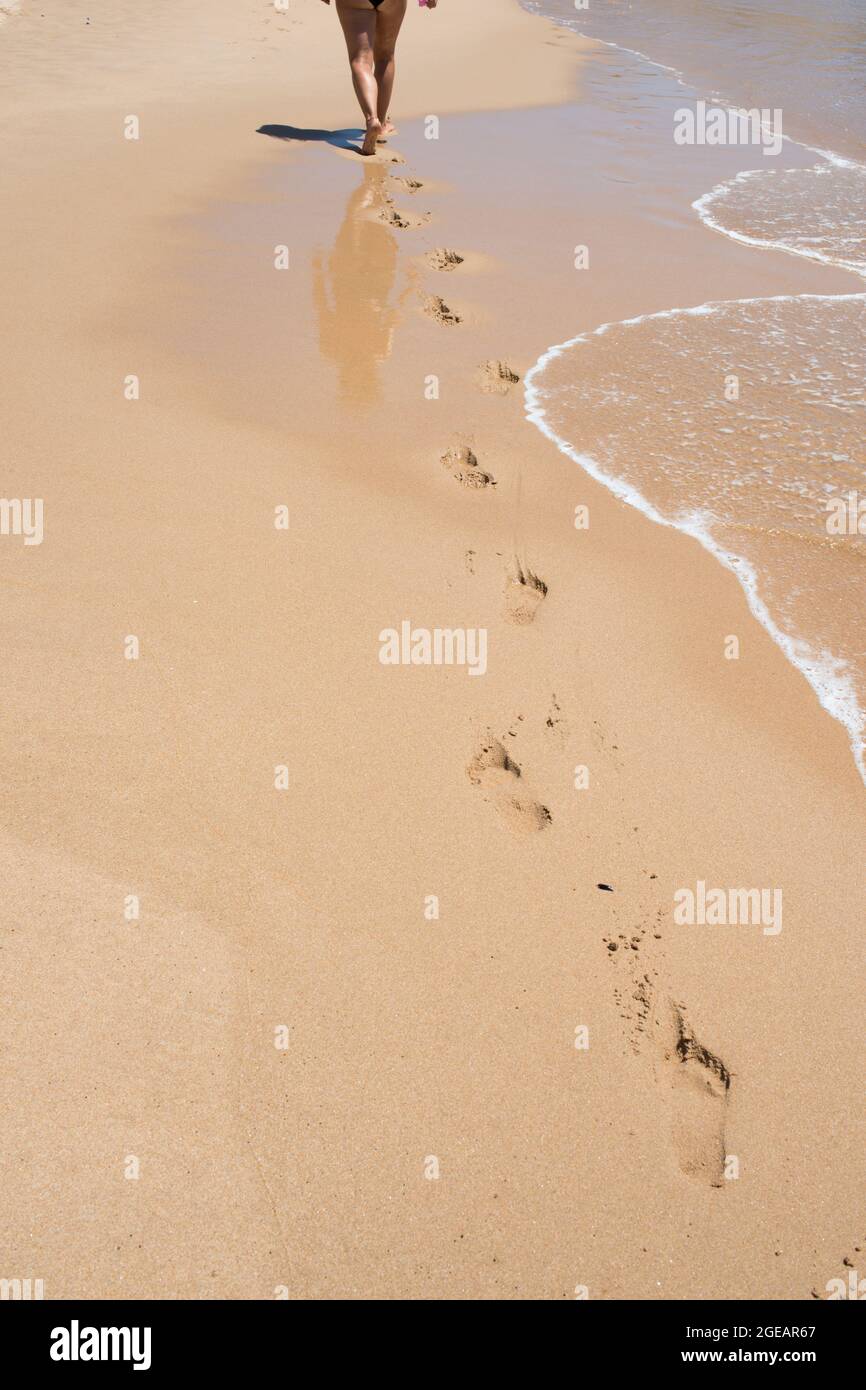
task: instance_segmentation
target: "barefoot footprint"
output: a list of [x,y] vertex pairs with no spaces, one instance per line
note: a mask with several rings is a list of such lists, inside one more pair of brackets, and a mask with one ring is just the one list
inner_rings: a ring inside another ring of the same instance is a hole
[[664,973],[660,949],[664,910],[657,905],[638,906],[626,904],[619,915],[614,907],[603,944],[618,976],[613,995],[632,1051],[638,1055],[649,1040],[656,1051],[655,1077],[664,1090],[672,1143],[680,1171],[710,1187],[722,1187],[725,1181],[727,1109],[732,1076],[724,1062],[697,1039],[683,1006],[659,992],[659,974]]
[[488,801],[494,804],[511,828],[522,833],[534,833],[547,827],[552,819],[549,809],[523,790],[521,768],[510,756],[501,741],[488,735],[482,742],[467,768],[467,774],[471,783],[482,788]]
[[537,609],[544,599],[548,591],[548,585],[530,570],[523,567],[516,558],[512,571],[508,574],[506,586],[506,620],[515,625],[527,625],[532,623]]
[[478,489],[496,485],[493,477],[479,466],[478,460],[472,449],[465,445],[452,445],[441,458],[441,463],[455,481],[468,488]]
[[378,220],[397,230],[415,229],[423,225],[425,220],[423,217],[400,211],[392,206],[383,209],[377,214]]
[[447,272],[455,270],[464,261],[464,257],[457,252],[448,248],[436,248],[428,254],[427,261],[431,268],[441,271]]
[[462,322],[461,316],[455,311],[439,296],[424,296],[423,309],[426,314],[437,322],[445,326],[455,326]]
[[489,360],[480,367],[476,380],[481,390],[486,393],[504,395],[508,393],[513,385],[519,383],[521,377],[506,362],[499,360]]
[[723,1061],[698,1041],[681,1006],[668,1000],[659,1023],[666,1082],[670,1089],[672,1139],[681,1171],[713,1188],[723,1186],[726,1154],[725,1139],[725,1124],[731,1076]]

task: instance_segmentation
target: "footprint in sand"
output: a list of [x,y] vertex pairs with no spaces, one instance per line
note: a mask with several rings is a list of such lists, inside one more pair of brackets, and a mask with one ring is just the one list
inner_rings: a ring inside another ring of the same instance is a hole
[[489,360],[480,367],[476,380],[481,390],[486,393],[505,395],[510,391],[511,387],[521,381],[519,376],[505,361],[495,360]]
[[495,480],[490,474],[480,468],[478,460],[472,449],[464,445],[452,445],[441,458],[441,463],[455,480],[466,488],[479,489],[496,485]]
[[698,1040],[683,1007],[659,992],[664,908],[642,908],[628,902],[620,909],[612,908],[611,928],[602,940],[618,979],[613,995],[633,1052],[639,1055],[647,1044],[655,1049],[655,1076],[666,1095],[672,1143],[681,1172],[710,1187],[723,1187],[726,1152],[725,1128],[731,1076],[726,1064]]
[[548,591],[547,584],[529,569],[525,569],[515,557],[513,570],[507,574],[506,593],[506,620],[515,625],[527,625],[533,622],[537,610]]
[[663,1063],[664,1080],[669,1089],[672,1138],[680,1168],[687,1175],[712,1187],[723,1187],[726,1151],[725,1126],[731,1076],[723,1061],[698,1041],[681,1006],[668,1000],[656,1022]]
[[424,296],[423,303],[423,312],[437,322],[445,326],[454,326],[462,323],[462,318],[439,296]]
[[488,801],[495,805],[507,823],[517,832],[532,833],[545,829],[551,822],[552,818],[548,808],[524,791],[522,784],[522,773],[519,766],[509,755],[501,741],[488,735],[482,742],[467,768],[467,774],[471,783],[482,788]]
[[416,178],[409,176],[393,176],[394,182],[398,183],[410,193],[414,194],[421,190],[424,186],[423,182]]
[[455,270],[465,259],[457,252],[447,248],[437,248],[428,253],[426,259],[429,266],[439,271],[448,272]]
[[397,230],[415,229],[423,225],[427,219],[415,215],[399,211],[395,208],[391,207],[382,210],[377,214],[378,220]]

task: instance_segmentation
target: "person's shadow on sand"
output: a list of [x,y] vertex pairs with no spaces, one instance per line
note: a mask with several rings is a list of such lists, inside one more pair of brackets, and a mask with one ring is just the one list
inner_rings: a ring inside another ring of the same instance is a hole
[[307,129],[279,124],[265,124],[258,128],[257,132],[277,139],[327,143],[338,148],[358,153],[364,136],[364,131],[358,128],[339,130]]

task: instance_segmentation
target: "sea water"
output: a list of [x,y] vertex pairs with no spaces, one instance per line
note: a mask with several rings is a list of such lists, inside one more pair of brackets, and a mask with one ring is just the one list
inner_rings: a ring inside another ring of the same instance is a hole
[[[779,112],[785,137],[780,155],[707,189],[691,207],[711,233],[850,271],[852,294],[802,295],[669,306],[664,312],[599,326],[544,353],[526,379],[527,414],[560,448],[625,502],[697,538],[740,578],[753,612],[811,684],[821,702],[846,727],[860,773],[866,781],[866,510],[866,393],[866,101],[866,0],[597,0],[580,10],[571,0],[525,0],[526,6],[665,71],[672,81],[665,99],[694,105],[694,94],[721,107]],[[623,366],[640,362],[639,380]],[[785,150],[797,153],[787,168]]]

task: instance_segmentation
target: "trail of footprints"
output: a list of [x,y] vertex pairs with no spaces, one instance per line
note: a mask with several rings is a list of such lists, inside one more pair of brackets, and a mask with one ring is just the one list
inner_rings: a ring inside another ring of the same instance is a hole
[[[516,831],[533,833],[545,829],[551,822],[550,810],[524,786],[522,769],[510,756],[501,740],[489,734],[480,744],[466,769],[469,779],[496,806],[505,821]],[[531,623],[548,590],[547,583],[515,557],[513,567],[506,573],[505,616],[509,622],[520,627]],[[483,490],[496,487],[496,479],[480,462],[470,444],[455,441],[441,454],[440,463],[454,481],[467,490]],[[476,374],[476,384],[483,393],[505,396],[521,379],[505,360],[491,359],[481,364]],[[462,316],[437,293],[422,296],[422,312],[442,326],[450,329],[462,323]],[[426,254],[426,265],[439,273],[452,273],[465,263],[465,257],[453,248],[438,246]],[[429,219],[399,212],[386,194],[386,207],[379,213],[380,219],[397,230],[407,230]],[[422,181],[407,175],[391,176],[393,181],[412,194],[417,194],[424,186]],[[562,733],[563,722],[555,697],[547,726]],[[474,575],[475,551],[466,552],[467,572]]]
[[[612,931],[602,940],[618,977],[613,994],[633,1052],[651,1051],[654,1074],[667,1111],[671,1144],[679,1169],[690,1178],[713,1188],[723,1187],[726,1151],[725,1129],[732,1078],[726,1063],[700,1041],[684,1006],[668,996],[660,982],[660,970],[652,963],[659,951],[651,944],[663,940],[664,911],[658,908],[630,930]],[[503,740],[488,732],[479,742],[465,770],[469,780],[495,808],[505,825],[520,835],[540,834],[552,824],[551,812],[525,778],[522,767],[509,752]],[[544,580],[516,558],[506,575],[505,616],[515,626],[531,624],[549,589]],[[481,490],[497,486],[468,443],[454,443],[441,455],[441,464],[455,482],[466,489]],[[521,377],[502,360],[488,360],[479,367],[475,383],[484,394],[507,395]],[[439,294],[423,296],[422,312],[445,329],[459,326],[464,320]],[[464,263],[463,255],[443,246],[427,253],[427,265],[437,272],[452,273]],[[620,770],[622,765],[618,745],[607,738],[597,721],[593,721],[592,744]],[[396,230],[420,226],[424,220],[389,207],[382,217]],[[563,738],[569,733],[554,695],[545,726]],[[424,186],[419,180],[403,177],[394,180],[414,195]],[[467,552],[467,573],[474,574],[475,551]]]
[[[377,220],[394,229],[400,231],[416,229],[430,222],[432,214],[428,212],[419,214],[398,209],[390,192],[384,191],[383,204],[375,214]],[[406,176],[392,176],[391,181],[398,184],[406,191],[415,196],[424,186],[422,181]],[[392,163],[402,162],[397,155],[388,156]]]

